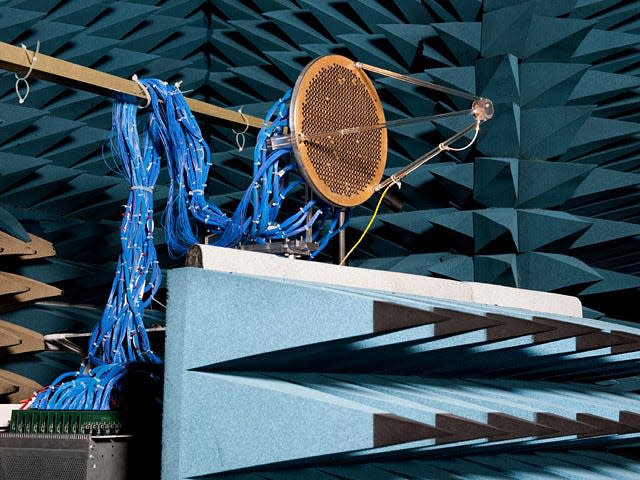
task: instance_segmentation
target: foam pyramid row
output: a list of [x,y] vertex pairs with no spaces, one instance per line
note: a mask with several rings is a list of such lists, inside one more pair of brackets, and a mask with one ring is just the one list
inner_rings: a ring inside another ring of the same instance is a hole
[[[351,472],[363,474],[378,461],[397,462],[400,456],[421,461],[429,472],[427,458],[440,451],[459,458],[470,444],[493,453],[507,453],[523,443],[544,452],[552,438],[555,448],[585,448],[596,436],[605,447],[640,433],[640,400],[637,394],[602,381],[634,376],[640,359],[640,330],[635,326],[550,313],[439,299],[436,291],[420,295],[334,285],[289,279],[264,278],[265,273],[239,274],[223,267],[212,270],[185,268],[170,271],[170,299],[167,326],[163,452],[163,478],[213,478],[243,470],[285,472],[311,462],[322,470],[336,464],[358,463]],[[363,273],[350,270],[350,279]]]
[[[65,354],[57,357],[48,357],[45,353],[45,332],[50,333],[63,331],[70,326],[61,324],[48,329],[36,321],[26,323],[15,320],[25,313],[34,302],[59,298],[63,292],[49,279],[37,279],[38,275],[33,275],[36,268],[48,265],[49,258],[55,255],[55,251],[51,243],[26,231],[22,224],[6,210],[0,208],[0,280],[0,403],[15,403],[30,396],[33,392],[49,381],[49,377],[63,372],[72,356]],[[35,320],[35,312],[31,311],[27,316]]]

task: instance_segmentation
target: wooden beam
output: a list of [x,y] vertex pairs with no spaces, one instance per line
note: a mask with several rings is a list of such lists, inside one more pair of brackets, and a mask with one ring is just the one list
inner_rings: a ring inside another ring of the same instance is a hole
[[[37,61],[33,63],[33,69],[29,78],[34,77],[71,87],[113,97],[120,92],[139,98],[146,99],[145,94],[135,82],[90,68],[38,53]],[[194,114],[200,114],[226,121],[243,125],[247,123],[252,127],[261,128],[263,124],[263,119],[218,107],[199,100],[186,98],[187,103]],[[28,52],[21,48],[0,41],[0,68],[18,73],[18,75],[25,75],[31,65],[29,56],[34,54],[33,50]]]

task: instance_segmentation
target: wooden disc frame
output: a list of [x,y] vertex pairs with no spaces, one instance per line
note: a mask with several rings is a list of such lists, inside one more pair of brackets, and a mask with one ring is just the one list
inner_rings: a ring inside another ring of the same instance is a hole
[[387,155],[387,132],[385,128],[368,130],[355,133],[322,135],[329,132],[386,123],[381,102],[371,79],[354,61],[339,55],[328,55],[319,58],[308,64],[297,79],[291,98],[290,113],[290,124],[294,157],[304,178],[314,194],[331,205],[348,208],[361,204],[373,194],[382,177],[385,168]]

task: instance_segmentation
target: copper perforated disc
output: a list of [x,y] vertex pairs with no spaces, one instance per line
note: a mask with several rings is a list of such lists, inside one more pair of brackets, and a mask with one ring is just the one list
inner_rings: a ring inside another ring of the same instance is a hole
[[306,135],[321,134],[351,127],[377,125],[385,122],[383,109],[380,100],[371,80],[361,69],[355,67],[355,62],[341,55],[327,55],[319,58],[309,63],[298,78],[292,94],[290,112],[290,126],[293,137],[293,152],[302,175],[315,194],[330,204],[343,207],[353,207],[366,201],[374,192],[374,188],[379,184],[385,167],[387,154],[387,129],[370,130],[356,133],[311,139],[303,139],[300,134]]

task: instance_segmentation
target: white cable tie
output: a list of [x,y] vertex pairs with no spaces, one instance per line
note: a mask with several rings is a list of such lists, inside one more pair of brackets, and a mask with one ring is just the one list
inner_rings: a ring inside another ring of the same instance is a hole
[[202,189],[194,189],[189,192],[189,195],[192,195],[196,193],[199,193],[204,195],[204,190]]
[[[21,77],[14,73],[15,79],[16,77],[15,90],[20,104],[23,104],[30,92],[30,86],[27,80],[31,73],[37,60],[37,56],[39,52],[40,45],[40,41],[38,40],[36,45],[36,49],[33,56],[31,56],[25,44],[21,44],[21,46],[25,51],[26,54],[29,61],[30,67],[26,74],[22,77]],[[20,84],[24,84],[25,88],[25,92],[24,96],[21,95],[20,90]]]
[[177,92],[183,95],[186,93],[188,93],[194,91],[194,89],[191,89],[183,91],[181,89],[182,83],[183,85],[183,80],[180,80],[174,83],[174,87],[176,88]]
[[238,112],[242,118],[245,122],[245,126],[244,130],[240,131],[236,131],[233,127],[232,130],[236,136],[236,143],[239,153],[243,151],[245,144],[245,134],[248,130],[250,126],[247,118],[242,111],[243,105],[238,110]]
[[134,190],[141,190],[153,193],[154,187],[148,186],[147,186],[134,185],[129,188],[133,191]]
[[132,80],[140,87],[146,98],[146,104],[142,106],[142,105],[137,106],[140,109],[144,109],[149,107],[151,103],[151,97],[147,89],[141,82],[138,78],[137,74],[132,75]]

